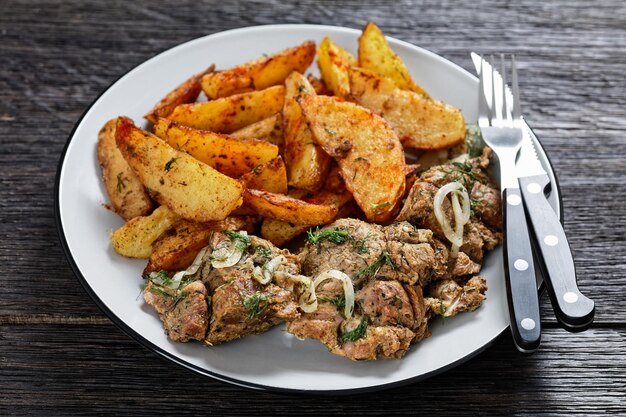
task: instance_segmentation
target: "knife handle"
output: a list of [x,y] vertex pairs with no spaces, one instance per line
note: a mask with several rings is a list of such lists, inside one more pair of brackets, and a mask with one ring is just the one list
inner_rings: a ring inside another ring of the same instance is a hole
[[543,174],[534,176],[519,178],[520,184],[525,206],[535,235],[538,248],[541,255],[543,273],[554,311],[558,320],[565,329],[573,332],[586,330],[593,321],[595,310],[594,302],[582,294],[577,287],[575,266],[567,238],[559,220],[546,198],[544,192],[550,181],[547,175]]
[[539,346],[541,334],[541,325],[539,312],[538,291],[530,238],[520,191],[518,188],[505,188],[502,195],[502,201],[504,224],[504,252],[505,274],[511,326],[514,341],[519,351],[526,353],[533,353]]

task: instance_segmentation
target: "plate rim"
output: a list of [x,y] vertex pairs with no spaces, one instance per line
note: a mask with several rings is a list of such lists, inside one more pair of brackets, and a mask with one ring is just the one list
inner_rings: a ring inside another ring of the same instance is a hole
[[[85,109],[71,130],[61,153],[56,171],[54,189],[54,219],[63,252],[76,279],[102,312],[122,331],[145,348],[157,354],[158,357],[194,373],[251,390],[294,395],[302,394],[327,396],[332,395],[346,395],[379,391],[409,385],[448,371],[472,359],[490,347],[509,330],[508,326],[486,343],[462,357],[439,368],[416,376],[397,381],[355,388],[328,390],[285,388],[245,381],[227,376],[199,367],[164,350],[133,329],[114,313],[109,308],[91,287],[79,268],[69,247],[61,217],[60,184],[67,153],[76,131],[92,108],[116,83],[129,74],[157,57],[205,38],[224,35],[231,33],[259,29],[321,28],[325,27],[345,31],[358,31],[358,29],[341,26],[309,24],[271,24],[246,26],[217,32],[188,40],[156,53],[123,73],[102,90]],[[551,173],[554,178],[553,189],[557,191],[558,217],[563,225],[563,203],[560,185],[551,160],[537,136],[538,143],[550,166]],[[414,48],[418,48],[438,59],[454,65],[472,78],[479,80],[476,76],[457,64],[429,50],[394,37],[386,36],[388,38]],[[546,290],[543,280],[538,290],[540,295]],[[527,123],[527,127],[532,131],[532,127]]]

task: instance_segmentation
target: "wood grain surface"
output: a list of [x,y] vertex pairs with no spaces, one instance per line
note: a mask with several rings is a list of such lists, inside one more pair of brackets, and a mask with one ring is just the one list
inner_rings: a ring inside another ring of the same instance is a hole
[[[146,2],[20,1],[2,0],[0,18],[0,258],[3,268],[0,290],[0,415],[160,415],[185,414],[229,415],[379,415],[383,414],[500,415],[565,415],[626,414],[626,121],[626,4],[622,1],[519,0],[514,2],[480,0],[446,1],[280,1],[170,1]],[[58,161],[71,130],[90,103],[113,81],[148,58],[184,41],[231,28],[274,23],[316,23],[361,28],[368,19],[376,22],[386,34],[419,45],[471,70],[470,51],[517,54],[524,112],[548,152],[561,185],[566,228],[576,262],[580,289],[596,302],[596,321],[589,331],[571,335],[557,326],[546,296],[542,301],[543,341],[540,350],[528,358],[517,353],[507,332],[495,345],[466,364],[426,381],[373,394],[339,397],[302,398],[249,391],[193,374],[166,361],[139,345],[110,322],[78,284],[61,250],[54,219],[54,182]]]

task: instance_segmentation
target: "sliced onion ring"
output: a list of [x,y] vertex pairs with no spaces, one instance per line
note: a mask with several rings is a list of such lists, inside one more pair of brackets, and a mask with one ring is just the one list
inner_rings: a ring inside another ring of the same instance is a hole
[[174,289],[178,288],[184,276],[188,275],[192,275],[196,273],[199,269],[202,264],[202,260],[207,251],[209,247],[207,246],[199,251],[191,265],[185,270],[177,272],[172,278],[170,284],[166,287]]
[[[213,255],[211,262],[212,267],[219,269],[233,266],[238,263],[246,249],[240,245],[237,244],[237,240],[233,239],[228,247],[221,247],[213,251],[212,255]],[[242,235],[247,235],[247,231],[241,231],[237,233],[240,233]]]
[[[438,222],[442,228],[445,237],[451,242],[452,246],[451,256],[456,256],[460,247],[463,242],[463,227],[469,221],[470,213],[470,200],[467,191],[463,185],[458,182],[454,181],[441,187],[435,195],[433,202],[434,208],[434,212]],[[451,201],[455,222],[455,230],[453,230],[448,220],[443,211],[443,203],[447,195],[452,193]],[[458,199],[459,195],[462,199],[462,204],[460,204]]]
[[344,315],[346,319],[350,318],[354,310],[355,298],[354,288],[351,280],[349,276],[342,272],[337,270],[328,270],[318,275],[313,282],[313,287],[315,288],[324,281],[331,279],[336,279],[341,281],[342,283],[345,299]]
[[287,261],[283,255],[278,255],[269,261],[265,263],[262,267],[256,266],[253,271],[253,276],[260,284],[265,285],[269,283],[273,278],[277,268],[284,262]]

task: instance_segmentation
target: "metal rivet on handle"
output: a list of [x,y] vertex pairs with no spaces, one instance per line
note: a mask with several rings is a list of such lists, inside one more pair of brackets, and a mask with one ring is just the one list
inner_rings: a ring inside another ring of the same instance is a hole
[[517,259],[514,263],[514,267],[519,271],[523,271],[527,270],[529,266],[528,262],[522,259]]
[[549,246],[553,246],[557,245],[559,241],[557,237],[553,235],[546,235],[544,239],[544,243]]
[[521,203],[521,199],[518,195],[512,194],[507,197],[507,202],[509,205],[516,206],[520,204]]
[[527,185],[527,188],[528,192],[535,194],[541,192],[541,186],[537,183],[531,183]]
[[578,295],[572,292],[566,292],[563,296],[564,301],[568,303],[575,303],[578,299]]
[[533,320],[529,318],[523,318],[525,319],[521,320],[521,326],[526,330],[530,330],[534,329],[536,325],[534,320]]

